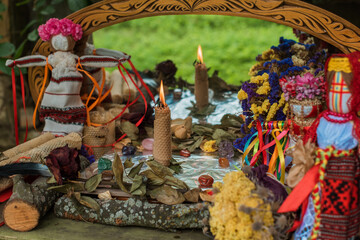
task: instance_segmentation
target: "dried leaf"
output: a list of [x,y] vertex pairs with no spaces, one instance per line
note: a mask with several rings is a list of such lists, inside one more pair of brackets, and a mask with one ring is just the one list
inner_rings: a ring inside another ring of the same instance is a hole
[[113,199],[109,190],[102,193],[99,193],[98,196],[99,199],[102,200],[111,200]]
[[162,178],[166,176],[172,176],[174,173],[174,171],[167,167],[166,167],[154,160],[148,160],[150,161],[146,161],[146,163],[152,170],[156,175]]
[[221,122],[221,126],[226,127],[235,127],[240,128],[244,121],[240,116],[230,114],[226,114],[222,117]]
[[124,121],[122,122],[121,123],[121,128],[123,132],[127,134],[128,137],[132,140],[136,140],[138,139],[138,135],[139,131],[138,127],[136,127],[136,125],[128,121]]
[[152,170],[149,169],[141,173],[141,175],[146,176],[148,179],[147,183],[149,184],[147,185],[153,185],[158,186],[162,185],[165,181],[165,179],[161,178],[155,174]]
[[80,195],[80,193],[74,193],[75,198],[79,201],[79,203],[85,206],[95,210],[97,212],[101,211],[100,210],[100,206],[95,199],[91,198],[92,197],[84,196]]
[[131,194],[135,196],[144,196],[146,193],[146,184],[142,184],[140,187],[133,192]]
[[115,153],[114,162],[113,160],[112,166],[112,170],[113,170],[116,182],[120,188],[122,190],[125,192],[129,192],[125,185],[124,186],[123,177],[124,169],[120,158],[117,153]]
[[143,182],[142,176],[140,175],[136,175],[133,180],[132,187],[131,185],[130,193],[134,192],[134,191],[140,187]]
[[131,160],[131,158],[127,158],[125,162],[124,163],[124,167],[125,169],[130,168],[133,166],[134,166],[134,164]]
[[52,186],[46,189],[49,191],[49,190],[53,190],[58,192],[66,194],[71,188],[67,185],[59,185],[55,186]]
[[183,195],[178,191],[169,186],[165,185],[155,189],[150,192],[150,196],[155,199],[162,203],[170,205],[179,204],[185,201],[185,199]]
[[143,181],[143,177],[140,175],[136,175],[134,178],[132,186],[130,191],[132,195],[139,196],[144,196],[146,193],[146,185]]
[[199,201],[199,196],[200,190],[199,188],[195,188],[191,190],[190,190],[183,194],[186,200],[186,201],[196,203]]
[[48,184],[53,184],[57,183],[57,182],[54,176],[52,175],[47,181]]
[[134,178],[137,174],[139,174],[140,171],[144,163],[145,162],[140,162],[140,163],[131,169],[128,175],[130,178]]
[[176,173],[174,174],[177,174],[181,172],[182,168],[180,165],[181,164],[184,162],[177,162],[173,157],[170,161],[170,166],[168,167]]
[[224,131],[226,130],[220,129],[216,129],[212,136],[213,139],[217,140],[217,142],[220,142],[222,140],[232,140],[236,138],[237,137],[233,135],[228,132]]
[[204,138],[204,136],[203,136],[199,138],[198,138],[195,143],[191,145],[191,146],[187,148],[190,152],[194,152],[196,148],[199,148]]
[[193,132],[200,136],[211,136],[213,134],[214,130],[213,128],[207,127],[200,125],[194,125],[192,129]]
[[186,183],[181,180],[176,178],[172,176],[165,176],[165,184],[167,184],[171,186],[173,186],[180,189],[186,189],[186,190],[190,188],[186,185]]
[[83,191],[85,190],[84,183],[82,182],[73,182],[62,185],[52,186],[47,189],[48,190],[53,190],[62,193],[66,194],[67,193],[71,190],[78,191]]
[[99,174],[95,175],[88,179],[85,183],[85,188],[87,192],[91,192],[95,191],[95,190],[101,181],[102,179],[102,174]]

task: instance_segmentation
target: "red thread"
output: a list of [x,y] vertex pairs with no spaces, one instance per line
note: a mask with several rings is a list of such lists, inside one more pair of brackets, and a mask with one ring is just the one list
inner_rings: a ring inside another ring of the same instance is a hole
[[[13,100],[13,105],[14,117],[14,121],[15,135],[16,145],[19,145],[18,125],[18,118],[17,109],[16,92],[16,83],[14,67],[11,69],[12,73],[12,82]],[[15,65],[15,60],[14,63]]]
[[20,73],[21,85],[22,100],[23,104],[24,113],[26,121],[26,129],[24,142],[28,141],[27,140],[28,132],[28,121],[26,112],[25,95],[24,79],[23,76],[21,69],[19,68]]

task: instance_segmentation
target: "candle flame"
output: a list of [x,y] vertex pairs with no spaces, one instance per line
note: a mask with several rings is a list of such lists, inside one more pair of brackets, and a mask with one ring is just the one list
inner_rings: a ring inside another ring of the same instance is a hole
[[160,88],[159,90],[159,94],[160,100],[163,105],[163,106],[167,106],[165,100],[165,96],[164,92],[163,81],[161,80]]
[[201,46],[200,44],[198,47],[198,53],[197,51],[198,56],[197,57],[201,64],[203,63],[203,58]]

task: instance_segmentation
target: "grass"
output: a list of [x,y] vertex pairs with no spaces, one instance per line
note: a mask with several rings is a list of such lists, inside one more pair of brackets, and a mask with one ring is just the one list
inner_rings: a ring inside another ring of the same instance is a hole
[[256,56],[273,45],[277,45],[280,37],[295,39],[291,28],[270,22],[248,18],[209,15],[205,16],[195,15],[185,16],[162,16],[139,19],[118,24],[102,29],[94,33],[94,43],[96,47],[120,50],[132,56],[132,61],[139,70],[154,69],[157,63],[169,59],[175,63],[178,69],[176,76],[184,79],[190,82],[194,82],[194,70],[193,63],[197,56],[197,45],[202,45],[204,60],[212,75],[214,70],[219,70],[219,76],[229,83],[238,85],[249,78],[248,71],[255,62]]

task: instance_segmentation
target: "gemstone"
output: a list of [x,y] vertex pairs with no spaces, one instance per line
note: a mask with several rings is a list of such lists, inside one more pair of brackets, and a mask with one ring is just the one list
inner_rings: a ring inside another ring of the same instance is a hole
[[222,168],[228,168],[229,166],[229,162],[227,158],[219,158],[219,166]]
[[142,145],[144,149],[144,150],[151,151],[153,150],[154,140],[153,138],[147,138],[142,141]]
[[180,151],[180,155],[184,157],[189,157],[191,154],[189,150],[185,149],[184,149]]
[[214,180],[211,176],[207,175],[201,175],[198,179],[200,186],[201,187],[205,188],[209,188],[213,186],[212,185],[214,181]]
[[100,158],[98,161],[98,173],[101,173],[106,170],[111,170],[112,168],[112,161],[106,158]]
[[136,147],[135,147],[131,145],[127,145],[129,146],[124,146],[122,150],[122,154],[125,155],[134,155],[136,151]]

